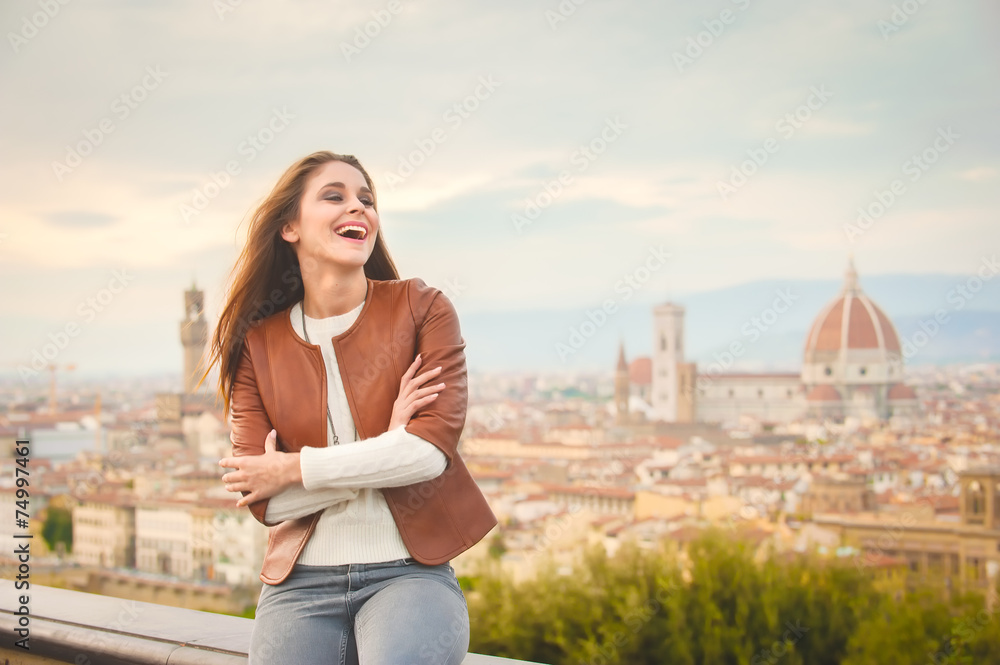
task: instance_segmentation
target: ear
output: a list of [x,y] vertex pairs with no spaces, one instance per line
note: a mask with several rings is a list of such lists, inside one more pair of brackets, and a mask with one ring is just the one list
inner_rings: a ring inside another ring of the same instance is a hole
[[281,227],[281,238],[290,243],[296,243],[299,239],[297,228],[297,223],[287,222]]

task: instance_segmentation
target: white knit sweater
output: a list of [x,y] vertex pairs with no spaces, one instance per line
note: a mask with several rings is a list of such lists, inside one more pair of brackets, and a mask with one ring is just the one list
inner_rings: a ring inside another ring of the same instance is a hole
[[[267,523],[275,523],[324,510],[297,563],[305,565],[330,565],[386,561],[412,556],[406,548],[380,488],[408,485],[437,477],[446,468],[447,458],[435,445],[399,426],[380,435],[359,442],[331,340],[352,326],[363,307],[363,302],[346,314],[319,319],[305,316],[310,342],[319,345],[325,362],[330,410],[340,445],[333,445],[333,431],[328,427],[328,447],[303,446],[300,453],[302,485],[294,485],[269,499],[265,516]],[[289,309],[293,329],[303,340],[301,302]]]

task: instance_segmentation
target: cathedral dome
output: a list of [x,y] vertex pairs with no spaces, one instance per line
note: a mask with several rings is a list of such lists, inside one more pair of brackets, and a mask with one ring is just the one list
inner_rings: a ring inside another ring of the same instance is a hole
[[650,357],[640,357],[633,360],[628,366],[629,380],[631,384],[642,386],[649,386],[652,381],[652,363]]
[[892,323],[884,313],[858,286],[856,270],[850,263],[842,292],[822,310],[812,325],[806,341],[806,357],[817,351],[839,351],[843,349],[877,349],[899,353],[901,349],[898,336]]
[[853,260],[849,262],[842,291],[822,309],[814,321],[806,338],[803,362],[803,380],[806,385],[828,384],[837,386],[890,384],[900,381],[903,376],[903,370],[900,338],[888,316],[860,288]]

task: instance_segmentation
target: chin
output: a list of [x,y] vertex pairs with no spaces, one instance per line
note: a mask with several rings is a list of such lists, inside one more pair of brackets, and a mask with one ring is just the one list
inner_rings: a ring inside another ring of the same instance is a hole
[[351,256],[336,256],[332,257],[332,262],[344,267],[357,268],[363,267],[371,254],[365,254],[357,253]]

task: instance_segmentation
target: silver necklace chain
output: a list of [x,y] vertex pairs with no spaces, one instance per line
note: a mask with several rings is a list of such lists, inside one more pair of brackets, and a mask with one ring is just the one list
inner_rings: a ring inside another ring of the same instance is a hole
[[[329,406],[329,402],[327,402],[326,409],[327,411],[328,421],[333,432],[333,445],[339,445],[339,438],[335,430]],[[304,336],[306,341],[311,344],[306,328],[304,310],[304,301],[300,306],[302,325]],[[328,393],[329,391],[329,385],[328,387]]]

